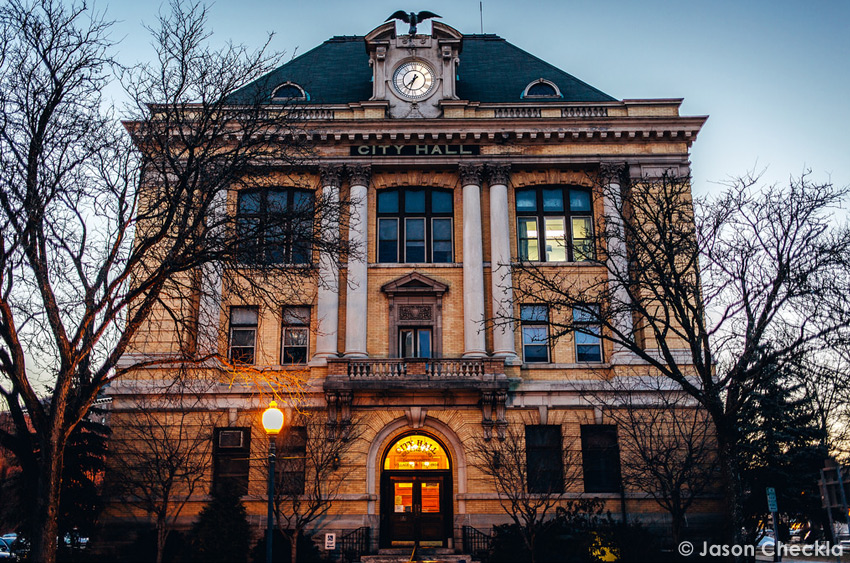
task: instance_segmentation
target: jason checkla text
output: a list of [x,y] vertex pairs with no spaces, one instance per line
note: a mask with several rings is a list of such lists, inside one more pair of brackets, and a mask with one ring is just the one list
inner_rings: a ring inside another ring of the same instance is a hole
[[816,542],[812,544],[787,544],[780,542],[775,545],[767,544],[761,546],[749,545],[736,545],[703,543],[699,552],[695,552],[693,545],[688,542],[682,542],[679,546],[680,554],[686,556],[695,555],[699,557],[726,557],[730,556],[737,557],[753,557],[757,555],[773,556],[775,547],[781,556],[796,557],[800,556],[809,557],[839,557],[844,553],[841,544],[831,544],[827,542]]

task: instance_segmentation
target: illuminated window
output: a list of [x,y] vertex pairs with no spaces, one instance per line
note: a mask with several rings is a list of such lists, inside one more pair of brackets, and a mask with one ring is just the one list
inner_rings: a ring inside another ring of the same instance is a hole
[[594,255],[592,209],[590,192],[579,188],[559,186],[515,190],[515,197],[519,259],[526,261],[557,262],[592,260]]

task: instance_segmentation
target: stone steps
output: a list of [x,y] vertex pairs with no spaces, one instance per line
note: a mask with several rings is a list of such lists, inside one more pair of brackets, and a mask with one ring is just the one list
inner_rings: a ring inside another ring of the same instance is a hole
[[472,556],[464,554],[457,554],[453,550],[445,548],[418,548],[415,559],[410,559],[413,551],[412,548],[405,548],[403,549],[380,549],[377,555],[367,555],[361,556],[360,563],[406,563],[410,562],[425,563],[480,563],[472,560]]

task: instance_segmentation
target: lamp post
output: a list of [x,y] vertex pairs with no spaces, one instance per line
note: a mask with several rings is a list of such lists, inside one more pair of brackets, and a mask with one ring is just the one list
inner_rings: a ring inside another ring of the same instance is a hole
[[279,408],[278,410],[276,401],[271,401],[268,408],[263,412],[262,419],[262,423],[266,433],[269,438],[269,450],[268,459],[269,463],[268,472],[268,495],[266,545],[266,559],[267,563],[272,563],[273,549],[273,531],[274,527],[273,520],[274,482],[275,466],[275,438],[280,431],[284,423],[284,414]]

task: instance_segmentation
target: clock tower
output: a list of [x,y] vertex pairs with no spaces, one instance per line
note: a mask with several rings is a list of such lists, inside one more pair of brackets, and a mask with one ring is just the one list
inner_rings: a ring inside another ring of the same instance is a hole
[[390,118],[436,118],[443,115],[442,102],[457,99],[455,87],[456,71],[462,46],[462,34],[448,25],[432,21],[432,35],[397,35],[395,20],[380,26],[367,35],[365,39],[373,74],[373,94],[370,102],[385,102]]

